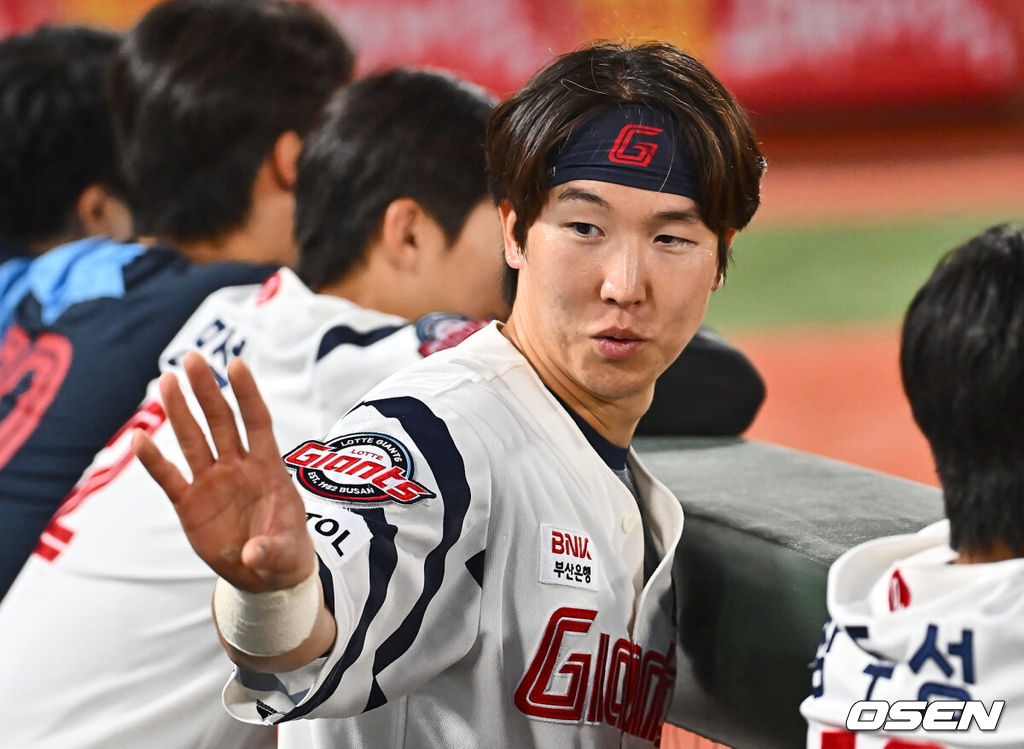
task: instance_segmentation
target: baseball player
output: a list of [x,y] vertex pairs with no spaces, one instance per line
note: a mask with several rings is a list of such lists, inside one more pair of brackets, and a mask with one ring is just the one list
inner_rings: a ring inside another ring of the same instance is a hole
[[945,256],[911,303],[904,323],[901,356],[903,382],[916,421],[930,442],[943,490],[947,519],[914,534],[878,539],[851,549],[837,560],[828,574],[829,617],[814,665],[812,692],[800,709],[809,722],[807,749],[1011,748],[1024,746],[1024,683],[1021,660],[1024,644],[1024,402],[1020,388],[1024,373],[1019,331],[1024,328],[1024,229],[1002,224],[974,238]]
[[[256,372],[275,415],[275,437],[286,445],[324,431],[366,391],[397,369],[453,344],[485,324],[447,313],[428,314],[437,304],[476,317],[507,315],[501,295],[501,237],[497,214],[487,194],[483,139],[493,100],[481,90],[455,78],[429,72],[397,71],[363,78],[334,97],[322,123],[309,136],[299,165],[297,233],[303,243],[299,275],[283,268],[260,286],[236,286],[212,293],[169,344],[160,358],[161,371],[180,373],[184,353],[201,350],[218,379],[225,381],[228,361],[239,356]],[[216,576],[192,551],[167,500],[130,453],[131,429],[142,428],[170,455],[176,446],[154,379],[140,408],[97,457],[44,532],[35,550],[0,606],[0,639],[36,643],[47,652],[44,660],[31,648],[0,649],[0,704],[5,705],[4,741],[19,747],[250,747],[260,738],[224,712],[219,695],[230,666],[212,626],[208,597]],[[428,160],[404,158],[410,152],[430,153]]]
[[214,290],[228,285],[259,283],[298,254],[291,236],[295,160],[304,134],[333,91],[352,76],[353,53],[325,16],[306,4],[274,0],[172,0],[154,7],[126,36],[110,63],[110,101],[134,228],[145,240],[124,243],[97,236],[58,246],[20,268],[21,292],[9,307],[13,319],[0,340],[0,544],[0,598],[5,594],[51,516],[96,454],[137,407],[148,382],[159,373],[156,358],[197,307]]
[[118,33],[82,26],[46,26],[0,40],[0,332],[8,325],[13,304],[20,298],[17,281],[23,277],[20,271],[32,258],[66,241],[103,233],[122,239],[131,235],[131,222],[123,197],[124,186],[117,169],[113,132],[105,88],[106,76],[121,37]]
[[721,283],[730,241],[756,210],[764,163],[745,115],[722,85],[695,59],[665,43],[631,47],[603,43],[559,58],[496,110],[488,127],[487,152],[515,299],[507,324],[493,323],[456,347],[403,370],[365,395],[325,436],[283,446],[285,469],[252,374],[239,360],[227,367],[244,426],[245,441],[210,369],[198,354],[185,357],[184,367],[209,429],[212,448],[172,375],[161,379],[162,400],[189,466],[189,479],[139,430],[132,439],[139,458],[171,499],[193,548],[219,575],[214,601],[218,631],[237,669],[223,696],[228,709],[241,720],[279,725],[281,746],[649,746],[657,744],[674,682],[671,566],[683,524],[679,503],[643,467],[628,446],[637,422],[650,403],[655,380],[696,332],[711,291]]

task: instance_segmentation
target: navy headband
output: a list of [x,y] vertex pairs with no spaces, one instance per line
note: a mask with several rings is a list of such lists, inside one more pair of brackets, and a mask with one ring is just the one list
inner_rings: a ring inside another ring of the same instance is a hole
[[549,171],[551,187],[574,180],[595,180],[655,191],[675,194],[698,200],[700,185],[692,152],[677,120],[665,110],[638,104],[627,104],[609,107],[577,126],[553,152],[553,165]]

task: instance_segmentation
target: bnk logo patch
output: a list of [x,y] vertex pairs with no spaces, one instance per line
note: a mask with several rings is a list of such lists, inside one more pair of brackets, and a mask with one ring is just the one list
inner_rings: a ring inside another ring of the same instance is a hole
[[409,451],[400,442],[386,435],[374,433],[359,433],[341,436],[326,443],[313,440],[304,442],[283,457],[284,463],[294,470],[300,484],[316,495],[330,499],[359,503],[379,503],[391,501],[406,504],[437,496],[413,478],[413,463]]

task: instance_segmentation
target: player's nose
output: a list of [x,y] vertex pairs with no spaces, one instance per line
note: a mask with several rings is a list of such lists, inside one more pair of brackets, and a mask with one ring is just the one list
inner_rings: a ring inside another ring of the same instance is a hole
[[629,241],[623,243],[616,251],[609,254],[603,268],[603,280],[601,288],[602,301],[626,307],[642,303],[647,297],[649,277],[645,254],[639,242]]

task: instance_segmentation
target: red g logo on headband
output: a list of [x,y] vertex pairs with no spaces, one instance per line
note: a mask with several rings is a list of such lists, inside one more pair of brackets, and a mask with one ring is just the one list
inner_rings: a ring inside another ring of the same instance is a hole
[[641,141],[631,142],[634,135],[656,135],[663,132],[663,129],[635,124],[627,124],[620,131],[612,147],[608,153],[608,159],[616,163],[646,167],[650,164],[658,148],[658,144],[647,141]]

